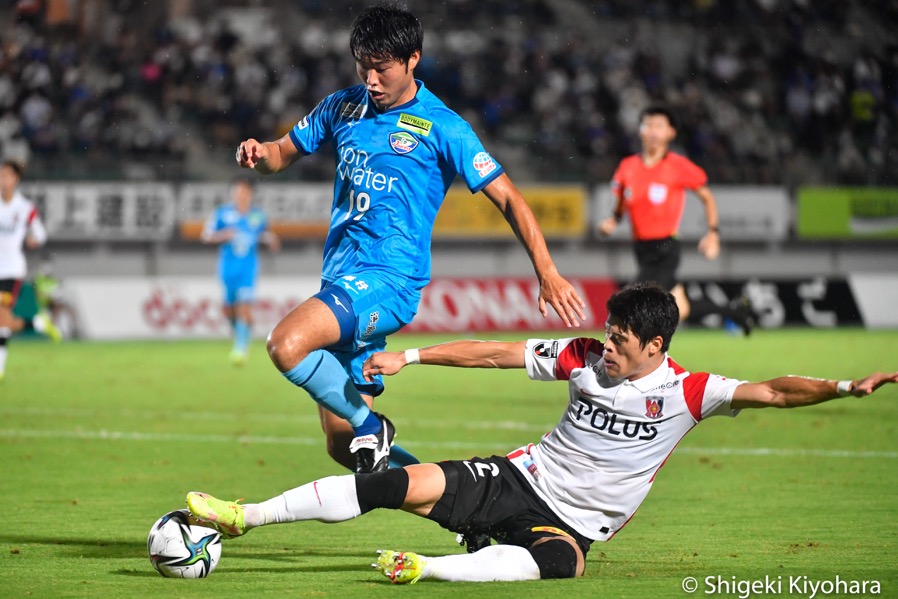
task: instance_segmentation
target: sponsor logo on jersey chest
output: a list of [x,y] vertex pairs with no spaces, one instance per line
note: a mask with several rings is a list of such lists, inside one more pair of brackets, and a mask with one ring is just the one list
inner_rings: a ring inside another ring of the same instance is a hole
[[366,113],[368,106],[349,102],[342,102],[340,112],[340,117],[344,119],[361,119]]
[[433,123],[427,120],[411,115],[405,113],[401,113],[397,125],[401,128],[406,129],[425,137],[429,136]]
[[419,143],[417,139],[409,133],[403,132],[395,132],[390,135],[390,145],[394,152],[398,154],[407,154],[413,151]]

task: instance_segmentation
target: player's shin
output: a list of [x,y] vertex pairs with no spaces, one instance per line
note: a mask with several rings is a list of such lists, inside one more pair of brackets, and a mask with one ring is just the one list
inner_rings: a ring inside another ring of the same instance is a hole
[[355,430],[364,423],[371,412],[340,363],[333,355],[324,350],[317,350],[312,352],[297,365],[282,375],[294,384],[306,390],[315,401],[333,413],[349,422]]
[[246,353],[250,338],[251,332],[250,326],[246,320],[238,318],[235,322],[234,327],[234,341],[233,350],[242,353]]
[[424,570],[422,577],[445,581],[462,582],[519,581],[540,579],[540,570],[530,552],[522,547],[511,545],[492,545],[474,553],[426,558]]
[[312,520],[324,522],[340,522],[352,519],[365,512],[360,509],[357,497],[355,475],[343,475],[323,478],[285,492],[278,496],[258,504],[245,504],[245,521],[247,528],[272,524]]

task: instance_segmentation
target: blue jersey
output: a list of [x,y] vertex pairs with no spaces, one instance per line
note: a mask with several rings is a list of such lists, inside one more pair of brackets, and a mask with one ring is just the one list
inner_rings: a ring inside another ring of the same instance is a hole
[[322,277],[328,281],[370,270],[385,272],[398,283],[419,290],[430,281],[430,248],[433,225],[448,188],[459,174],[473,194],[502,174],[503,170],[486,151],[468,123],[450,109],[416,80],[419,89],[414,100],[383,112],[378,111],[362,85],[341,90],[327,97],[291,130],[290,137],[299,151],[310,155],[326,142],[333,144],[336,170],[330,229],[325,245]]
[[267,219],[264,212],[259,208],[253,207],[245,214],[240,213],[233,204],[227,204],[218,207],[210,216],[205,225],[204,235],[209,235],[227,229],[234,229],[234,235],[230,240],[220,244],[219,253],[219,275],[223,278],[232,277],[236,275],[245,274],[254,276],[258,269],[258,246],[260,238],[268,228]]

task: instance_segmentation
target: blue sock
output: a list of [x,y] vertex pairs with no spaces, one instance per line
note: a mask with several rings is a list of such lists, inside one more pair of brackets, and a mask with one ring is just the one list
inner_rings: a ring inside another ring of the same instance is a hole
[[341,364],[331,353],[323,350],[317,350],[312,352],[296,366],[282,375],[291,382],[307,391],[316,402],[338,416],[348,421],[354,430],[365,423],[371,412]]
[[250,328],[248,322],[242,319],[236,319],[234,326],[234,344],[233,349],[237,351],[244,352],[246,351],[249,342],[250,334]]
[[418,459],[398,445],[394,444],[391,448],[390,453],[389,468],[397,468],[420,463]]
[[382,430],[382,426],[381,422],[374,412],[369,410],[368,414],[364,421],[358,426],[353,427],[356,436],[362,436],[370,434],[377,434]]

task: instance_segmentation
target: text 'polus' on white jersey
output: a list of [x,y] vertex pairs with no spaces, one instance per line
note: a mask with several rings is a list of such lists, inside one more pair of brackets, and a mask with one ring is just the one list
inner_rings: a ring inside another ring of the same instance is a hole
[[525,360],[527,373],[531,379],[546,381],[567,380],[569,384],[569,406],[557,426],[538,443],[511,453],[509,457],[530,482],[538,495],[567,523],[580,533],[593,540],[608,540],[625,525],[647,495],[657,472],[682,438],[702,419],[716,415],[735,416],[739,411],[729,408],[735,388],[744,382],[706,373],[689,373],[666,354],[662,364],[648,375],[635,381],[610,378],[605,371],[602,341],[585,338],[570,338],[559,340],[532,339],[527,342]]

